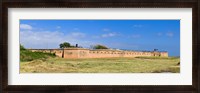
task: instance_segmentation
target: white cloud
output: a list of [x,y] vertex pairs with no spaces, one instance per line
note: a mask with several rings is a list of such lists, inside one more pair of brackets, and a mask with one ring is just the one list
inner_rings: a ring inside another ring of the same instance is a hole
[[85,33],[78,32],[74,32],[70,34],[74,37],[78,37],[82,38],[86,36]]
[[60,29],[62,27],[60,26],[56,26],[57,29]]
[[135,28],[140,28],[144,26],[142,25],[136,24],[132,26]]
[[63,38],[64,36],[65,38],[64,34],[56,31],[55,32],[45,31],[41,32],[33,31],[20,31],[20,43],[24,45],[25,47],[30,48],[47,48],[58,47],[59,43],[63,42],[64,41]]
[[107,33],[109,34],[104,34],[100,36],[103,37],[105,38],[108,37],[112,37],[116,36],[116,33]]
[[91,41],[87,40],[83,40],[83,37],[85,37],[85,34],[83,33],[77,32],[66,34],[62,33],[64,32],[54,31],[20,31],[20,44],[24,45],[27,48],[59,48],[59,44],[63,42],[68,42],[72,44],[72,45],[79,44],[80,46],[87,47],[90,45],[95,44]]
[[27,24],[20,24],[20,29],[28,30],[32,30],[32,26]]
[[96,39],[100,38],[100,36],[92,36],[92,38]]
[[91,36],[92,38],[97,39],[102,38],[106,38],[111,37],[120,36],[120,34],[113,32],[109,32],[111,33],[106,33],[104,34]]
[[173,37],[174,35],[174,33],[172,32],[163,33],[159,32],[158,34],[157,32],[157,36],[162,36],[166,35],[168,37]]
[[110,31],[110,29],[106,28],[104,28],[103,31],[108,32],[106,31]]
[[167,31],[166,36],[171,37],[175,36],[174,35],[172,32],[168,32]]

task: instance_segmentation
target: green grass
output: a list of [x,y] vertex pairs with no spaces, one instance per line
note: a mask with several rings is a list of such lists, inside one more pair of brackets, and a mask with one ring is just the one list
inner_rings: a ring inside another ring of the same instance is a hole
[[44,61],[48,58],[51,57],[55,57],[55,54],[48,53],[36,52],[32,52],[28,50],[24,49],[22,50],[20,50],[20,62],[24,62],[31,61],[39,59]]
[[180,68],[177,64],[180,60],[180,58],[170,57],[169,58],[165,57],[154,58],[152,57],[147,57],[127,58],[104,58],[84,59],[66,59],[55,57],[57,58],[48,58],[45,60],[35,60],[28,62],[21,62],[20,65],[20,72],[23,73],[160,73],[167,72],[174,73],[178,73],[180,72]]
[[146,59],[170,59],[168,60],[172,59],[171,60],[180,58],[178,57],[160,57],[156,56],[148,57],[140,56],[135,58]]

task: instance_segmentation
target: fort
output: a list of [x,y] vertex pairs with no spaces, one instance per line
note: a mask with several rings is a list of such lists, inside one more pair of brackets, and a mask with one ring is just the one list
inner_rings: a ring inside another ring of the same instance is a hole
[[67,59],[74,58],[104,58],[121,57],[138,57],[143,56],[148,57],[152,56],[163,57],[168,57],[168,52],[164,51],[139,51],[123,50],[106,49],[95,49],[79,48],[65,48],[61,49],[27,49],[33,52],[38,52],[51,53],[55,53],[56,56],[64,58],[69,58]]

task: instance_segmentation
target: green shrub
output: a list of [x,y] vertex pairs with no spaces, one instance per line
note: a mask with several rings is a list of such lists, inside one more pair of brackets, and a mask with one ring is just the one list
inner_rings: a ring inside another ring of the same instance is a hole
[[26,50],[23,45],[20,44],[20,50]]
[[109,48],[103,45],[96,45],[92,48],[97,49],[107,49]]
[[53,53],[48,53],[38,52],[34,52],[27,50],[21,50],[20,53],[20,61],[23,61],[21,62],[26,61],[30,61],[34,60],[39,59],[43,60],[49,57],[55,57],[55,53],[51,54]]

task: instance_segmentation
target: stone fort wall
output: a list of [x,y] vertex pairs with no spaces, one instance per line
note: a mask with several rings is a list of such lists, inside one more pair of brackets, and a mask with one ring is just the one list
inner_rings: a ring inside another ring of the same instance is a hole
[[29,49],[30,51],[35,52],[53,53],[57,54],[56,55],[56,56],[64,58],[70,58],[68,59],[73,58],[104,58],[121,57],[130,57],[147,56],[153,56],[168,57],[168,52],[149,51],[129,51],[119,50],[103,49],[97,49],[93,50],[82,48],[67,48],[63,49]]

